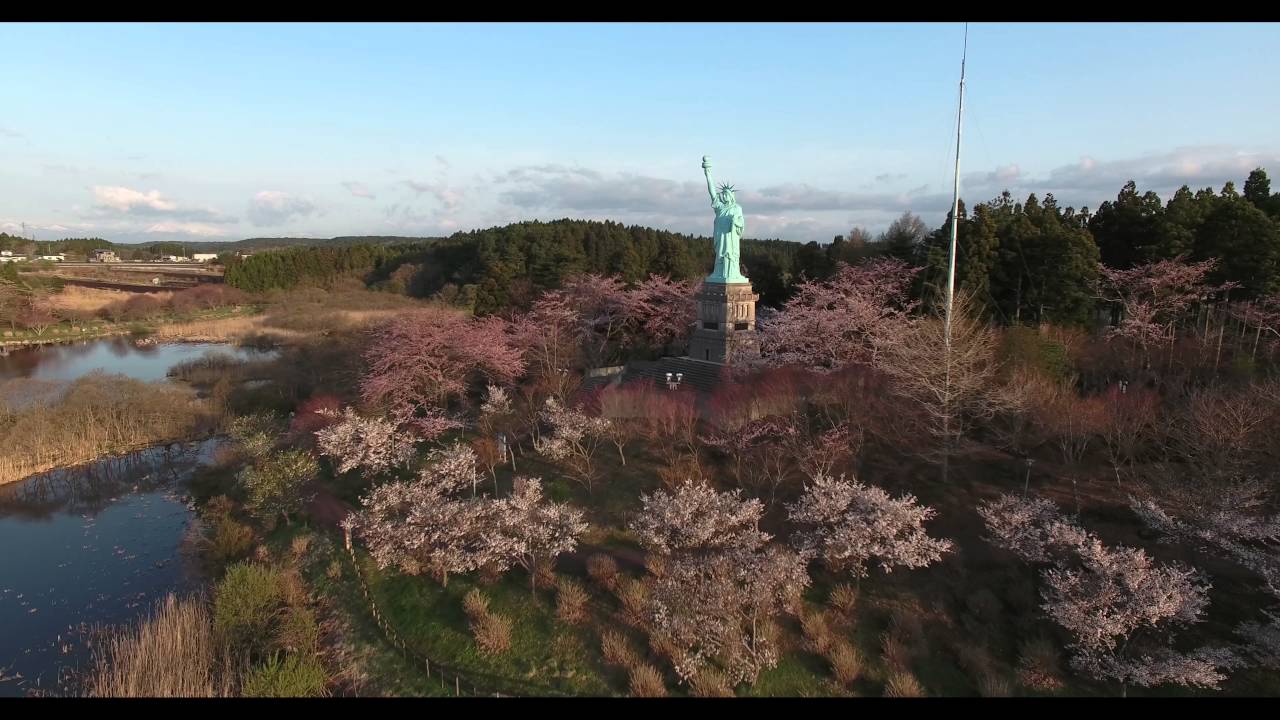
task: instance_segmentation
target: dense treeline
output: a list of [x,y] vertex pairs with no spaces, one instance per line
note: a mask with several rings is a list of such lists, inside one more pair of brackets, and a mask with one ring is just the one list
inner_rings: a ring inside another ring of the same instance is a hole
[[323,283],[354,272],[365,272],[376,269],[402,251],[384,246],[362,244],[338,247],[300,247],[279,251],[256,254],[246,258],[228,257],[225,278],[229,285],[250,292],[290,288],[302,283]]
[[[1087,321],[1096,303],[1094,286],[1101,264],[1119,270],[1183,256],[1194,261],[1217,259],[1217,265],[1209,279],[1216,283],[1235,283],[1232,298],[1252,299],[1280,291],[1280,194],[1272,194],[1265,170],[1256,168],[1248,177],[1243,195],[1228,181],[1219,193],[1208,187],[1195,192],[1184,184],[1166,204],[1152,191],[1139,194],[1134,182],[1126,183],[1114,201],[1106,201],[1092,215],[1088,209],[1059,208],[1051,193],[1040,200],[1033,194],[1019,204],[1007,193],[968,212],[961,205],[957,263],[957,283],[985,303],[989,312],[1002,322],[1039,321],[1078,323]],[[926,267],[921,284],[923,299],[930,300],[945,282],[947,245],[951,218],[947,219],[914,253],[913,262]]]

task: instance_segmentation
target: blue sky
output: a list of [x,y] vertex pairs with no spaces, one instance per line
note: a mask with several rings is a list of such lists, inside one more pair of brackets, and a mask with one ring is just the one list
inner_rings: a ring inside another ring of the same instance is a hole
[[[940,224],[949,205],[961,24],[582,24],[1,24],[0,230],[14,231],[23,221],[42,239],[93,234],[120,241],[366,234],[439,234],[533,218],[603,217],[706,235],[712,221],[699,166],[702,154],[712,155],[716,179],[736,183],[750,236],[825,241],[857,224],[877,231],[906,209]],[[1164,195],[1185,182],[1198,187],[1242,180],[1257,165],[1280,174],[1280,86],[1271,81],[1280,34],[1277,24],[976,24],[970,26],[961,193],[971,203],[1009,189],[1017,194],[1054,192],[1061,204],[1098,206],[1130,178]]]

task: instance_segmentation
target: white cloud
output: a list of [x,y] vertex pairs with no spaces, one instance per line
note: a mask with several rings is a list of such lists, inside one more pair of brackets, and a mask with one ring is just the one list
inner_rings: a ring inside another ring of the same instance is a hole
[[113,186],[94,186],[92,190],[100,208],[125,212],[134,212],[138,210],[148,210],[154,212],[169,212],[177,209],[176,203],[161,196],[159,191],[155,190],[145,193],[125,187]]
[[341,185],[348,190],[352,196],[368,199],[375,199],[375,195],[362,183],[354,181],[345,181]]
[[123,216],[168,218],[175,220],[210,223],[234,223],[236,219],[213,210],[201,208],[184,207],[175,201],[162,195],[157,189],[145,192],[122,186],[93,186],[92,192],[96,201],[95,209],[98,217],[118,217]]
[[4,126],[0,126],[0,137],[20,138],[25,136],[22,133]]
[[250,202],[247,214],[253,224],[259,226],[275,226],[280,225],[296,217],[306,217],[316,212],[317,208],[311,201],[282,191],[259,191]]

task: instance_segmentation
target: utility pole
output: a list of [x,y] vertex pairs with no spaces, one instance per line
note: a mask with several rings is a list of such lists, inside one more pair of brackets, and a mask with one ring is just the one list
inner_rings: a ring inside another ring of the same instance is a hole
[[943,479],[947,479],[949,462],[950,444],[950,424],[952,408],[952,400],[950,394],[950,376],[953,308],[958,229],[958,194],[964,90],[965,62],[967,58],[967,22],[965,26],[959,89],[959,103],[957,116],[956,151],[953,186],[952,224],[949,253],[947,288],[945,306],[944,331],[944,401],[947,405],[943,417],[943,436],[944,442],[943,465]]

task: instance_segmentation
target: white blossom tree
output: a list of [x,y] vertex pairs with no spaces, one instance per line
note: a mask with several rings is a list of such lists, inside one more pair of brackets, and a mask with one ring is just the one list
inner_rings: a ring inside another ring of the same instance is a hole
[[567,504],[546,501],[542,493],[541,480],[537,478],[516,478],[512,495],[495,503],[495,542],[502,556],[519,564],[530,574],[531,593],[536,590],[536,569],[540,563],[553,562],[558,555],[575,550],[579,538],[588,526],[581,511]]
[[394,422],[380,418],[365,418],[356,414],[352,408],[346,407],[339,416],[332,412],[322,411],[321,415],[337,418],[335,422],[315,433],[319,452],[333,461],[337,473],[341,474],[359,468],[366,477],[373,477],[407,465],[414,455],[417,438],[413,433],[399,430]]
[[655,646],[664,648],[682,682],[690,683],[709,662],[720,666],[733,684],[754,682],[761,670],[777,666],[780,650],[770,627],[773,618],[809,583],[806,555],[775,545],[759,550],[755,548],[735,548],[704,556],[685,555],[673,561],[661,577],[649,577],[650,634]]
[[813,551],[833,571],[848,571],[861,578],[868,575],[867,564],[874,559],[886,573],[895,567],[918,568],[935,562],[952,549],[952,541],[929,537],[923,524],[937,514],[932,508],[918,504],[916,498],[909,494],[896,499],[880,488],[864,485],[854,480],[819,475],[814,478],[798,501],[787,506],[790,521],[806,528],[795,536],[796,544],[803,550]]
[[565,463],[573,477],[591,492],[596,475],[595,455],[601,442],[608,438],[609,419],[593,417],[575,408],[567,407],[553,396],[547,399],[539,418],[551,428],[550,434],[534,439],[535,449],[547,458]]
[[739,491],[718,493],[706,482],[691,481],[681,484],[672,494],[661,490],[649,495],[641,495],[642,510],[631,519],[627,526],[646,550],[663,555],[694,551],[714,551],[738,548],[757,548],[769,540],[771,536],[758,530],[758,523],[764,511],[764,505],[757,499],[742,500]]

